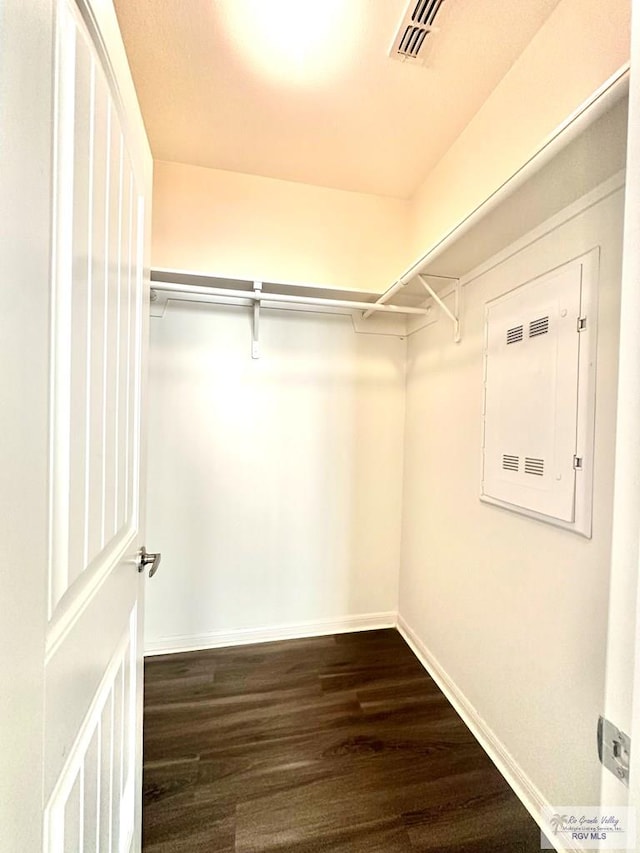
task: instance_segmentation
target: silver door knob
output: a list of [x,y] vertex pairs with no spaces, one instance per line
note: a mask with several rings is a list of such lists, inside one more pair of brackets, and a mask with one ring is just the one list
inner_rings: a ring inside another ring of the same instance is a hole
[[139,551],[137,557],[137,566],[139,572],[143,572],[146,566],[150,566],[149,574],[149,578],[153,577],[157,571],[161,561],[161,553],[148,553],[143,545]]

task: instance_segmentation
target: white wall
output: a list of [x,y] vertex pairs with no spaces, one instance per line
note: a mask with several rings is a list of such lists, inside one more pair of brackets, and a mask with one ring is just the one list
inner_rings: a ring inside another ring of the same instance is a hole
[[[623,194],[621,190],[464,287],[462,343],[452,344],[449,324],[441,321],[410,337],[408,351],[403,535],[399,611],[418,641],[449,678],[464,701],[473,707],[540,796],[556,805],[598,803],[600,770],[595,749],[596,722],[603,706],[615,427],[615,402]],[[483,310],[486,301],[600,244],[601,248],[598,345],[593,538],[589,541],[577,535],[480,502],[479,495],[483,361]]]
[[307,283],[375,292],[384,290],[397,275],[408,255],[409,205],[407,201],[176,163],[156,162],[154,171],[153,244],[153,266],[207,273],[223,277]]
[[406,342],[398,338],[354,333],[350,317],[285,311],[264,311],[261,323],[262,359],[250,359],[250,323],[247,309],[170,302],[164,318],[151,320],[148,522],[147,541],[163,553],[161,569],[148,586],[146,648],[153,651],[286,635],[289,625],[295,634],[393,622],[397,602],[400,539]]

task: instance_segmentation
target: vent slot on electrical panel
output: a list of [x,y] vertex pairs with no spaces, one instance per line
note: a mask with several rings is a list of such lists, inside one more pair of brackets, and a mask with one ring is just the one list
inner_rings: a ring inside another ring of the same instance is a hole
[[429,41],[428,37],[434,30],[434,24],[446,0],[411,0],[397,31],[389,55],[393,58],[401,61],[412,60],[417,64],[423,64],[425,59],[425,47]]
[[524,469],[525,473],[538,476],[544,476],[544,460],[539,458],[525,457]]
[[519,457],[515,455],[511,455],[503,454],[502,460],[502,467],[504,470],[515,471],[519,471]]
[[515,326],[507,330],[507,344],[511,344],[519,342],[523,340],[523,325]]
[[533,337],[545,334],[549,332],[549,317],[548,316],[529,322],[529,337]]

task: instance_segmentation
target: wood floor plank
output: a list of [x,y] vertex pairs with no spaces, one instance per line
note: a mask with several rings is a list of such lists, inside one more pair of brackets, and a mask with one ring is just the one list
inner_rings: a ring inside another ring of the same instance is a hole
[[540,849],[538,828],[456,713],[395,630],[383,630],[150,658],[145,665],[145,704],[143,846],[146,853],[183,853],[203,850],[221,853],[275,853],[436,851],[450,853],[531,853]]

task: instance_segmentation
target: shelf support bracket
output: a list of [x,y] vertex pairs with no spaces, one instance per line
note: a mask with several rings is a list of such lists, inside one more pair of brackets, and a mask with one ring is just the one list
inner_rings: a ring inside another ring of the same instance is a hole
[[256,295],[253,305],[252,347],[251,350],[251,355],[252,359],[260,359],[259,331],[260,323],[260,301],[262,289],[262,281],[254,281],[253,285],[253,289]]
[[167,293],[158,293],[158,291],[152,287],[150,293],[150,317],[163,318],[165,313],[168,297]]
[[454,279],[455,283],[454,288],[454,311],[451,311],[444,301],[437,294],[428,282],[425,275],[419,273],[418,278],[425,289],[434,301],[449,318],[453,324],[454,343],[459,343],[461,339],[460,322],[460,283],[459,279]]

